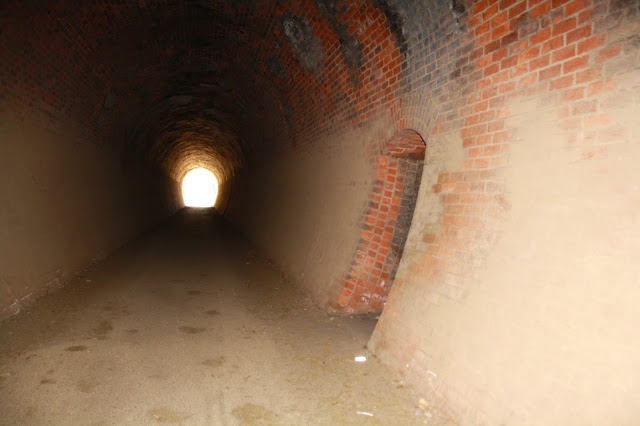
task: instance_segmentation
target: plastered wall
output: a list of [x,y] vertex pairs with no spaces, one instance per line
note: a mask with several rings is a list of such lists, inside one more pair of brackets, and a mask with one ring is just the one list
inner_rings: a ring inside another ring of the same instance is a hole
[[[501,43],[492,48],[490,40],[501,37],[502,19],[523,2],[479,2],[470,9],[469,23],[475,23],[475,34],[490,34],[476,64],[484,74],[459,111],[469,113],[459,128],[442,117],[431,134],[419,200],[398,277],[369,346],[456,421],[465,424],[637,424],[640,390],[637,386],[640,356],[637,301],[640,279],[638,256],[640,229],[637,217],[640,199],[637,166],[640,144],[638,120],[640,76],[637,37],[639,25],[637,2],[541,2],[525,14],[534,31],[529,39],[526,27],[517,31],[518,46]],[[435,148],[442,154],[428,158]],[[514,21],[505,30],[518,28]]]
[[97,146],[73,126],[62,126],[46,129],[26,120],[11,120],[11,116],[4,115],[0,127],[0,193],[3,197],[0,212],[0,319],[15,314],[46,292],[55,290],[82,269],[104,258],[131,238],[152,226],[173,212],[182,202],[177,184],[159,172],[152,169],[124,163],[109,148]]
[[368,193],[373,184],[374,177],[366,153],[365,137],[361,135],[348,135],[351,145],[341,140],[327,142],[330,148],[325,151],[311,151],[303,153],[286,155],[274,162],[235,181],[232,201],[226,216],[255,241],[263,247],[267,253],[280,263],[294,280],[309,289],[319,304],[325,305],[331,296],[338,291],[338,280],[344,276],[354,255],[361,231],[362,217],[368,206]]

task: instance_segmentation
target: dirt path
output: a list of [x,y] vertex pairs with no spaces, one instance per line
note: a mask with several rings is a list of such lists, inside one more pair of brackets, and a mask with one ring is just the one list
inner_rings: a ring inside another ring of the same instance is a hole
[[[419,405],[417,397],[363,348],[368,324],[342,318],[332,318],[312,307],[301,295],[293,290],[275,267],[229,227],[219,216],[205,210],[183,210],[163,225],[134,242],[68,284],[64,289],[37,301],[34,306],[0,325],[0,424],[129,424],[170,423],[193,424],[418,424],[439,424],[441,420]],[[368,356],[367,363],[353,362],[357,355]]]

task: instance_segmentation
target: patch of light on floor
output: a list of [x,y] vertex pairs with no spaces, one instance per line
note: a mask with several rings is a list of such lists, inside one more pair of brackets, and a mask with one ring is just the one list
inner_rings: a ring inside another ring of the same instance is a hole
[[218,188],[218,182],[214,174],[207,170],[202,168],[192,170],[186,174],[182,182],[182,187],[183,199],[186,206],[191,207],[213,207],[217,198]]

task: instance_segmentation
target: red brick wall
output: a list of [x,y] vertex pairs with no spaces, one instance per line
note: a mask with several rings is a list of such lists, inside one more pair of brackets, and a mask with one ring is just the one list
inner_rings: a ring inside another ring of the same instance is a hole
[[[467,14],[459,17],[458,37],[473,44],[456,55],[456,67],[442,85],[441,106],[450,100],[453,107],[436,115],[427,143],[428,151],[441,145],[446,157],[456,159],[446,166],[438,156],[426,160],[423,186],[431,186],[414,218],[414,227],[424,230],[411,235],[394,286],[370,347],[459,422],[484,424],[533,422],[560,423],[575,421],[632,423],[634,397],[618,405],[614,396],[598,400],[604,382],[593,377],[611,368],[624,375],[634,363],[632,354],[624,355],[623,368],[608,354],[613,346],[618,353],[637,333],[624,327],[601,335],[589,325],[592,319],[615,329],[633,309],[625,300],[638,268],[629,266],[639,239],[631,236],[638,194],[631,163],[638,158],[638,127],[634,116],[638,110],[639,69],[637,32],[640,28],[638,2],[576,1],[481,1],[470,4]],[[603,312],[614,305],[627,314],[609,316]],[[571,413],[576,406],[591,406],[587,413]],[[622,384],[616,392],[631,392],[631,387]],[[554,403],[543,398],[553,394]]]
[[401,257],[415,206],[417,192],[422,172],[425,148],[424,140],[412,130],[404,130],[396,134],[385,147],[381,155],[374,158],[372,166],[376,176],[375,185],[369,197],[369,208],[365,215],[357,251],[338,297],[332,304],[337,310],[352,313],[382,312]]

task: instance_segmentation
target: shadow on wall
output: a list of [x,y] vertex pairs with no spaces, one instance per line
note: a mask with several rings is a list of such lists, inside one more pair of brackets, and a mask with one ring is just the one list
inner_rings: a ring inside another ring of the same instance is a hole
[[384,307],[400,261],[411,224],[416,203],[423,169],[426,145],[420,135],[412,130],[402,130],[395,135],[384,148],[382,154],[372,159],[372,165],[376,179],[369,197],[369,208],[364,217],[360,239],[351,267],[331,304],[335,309],[347,313],[381,313]]

